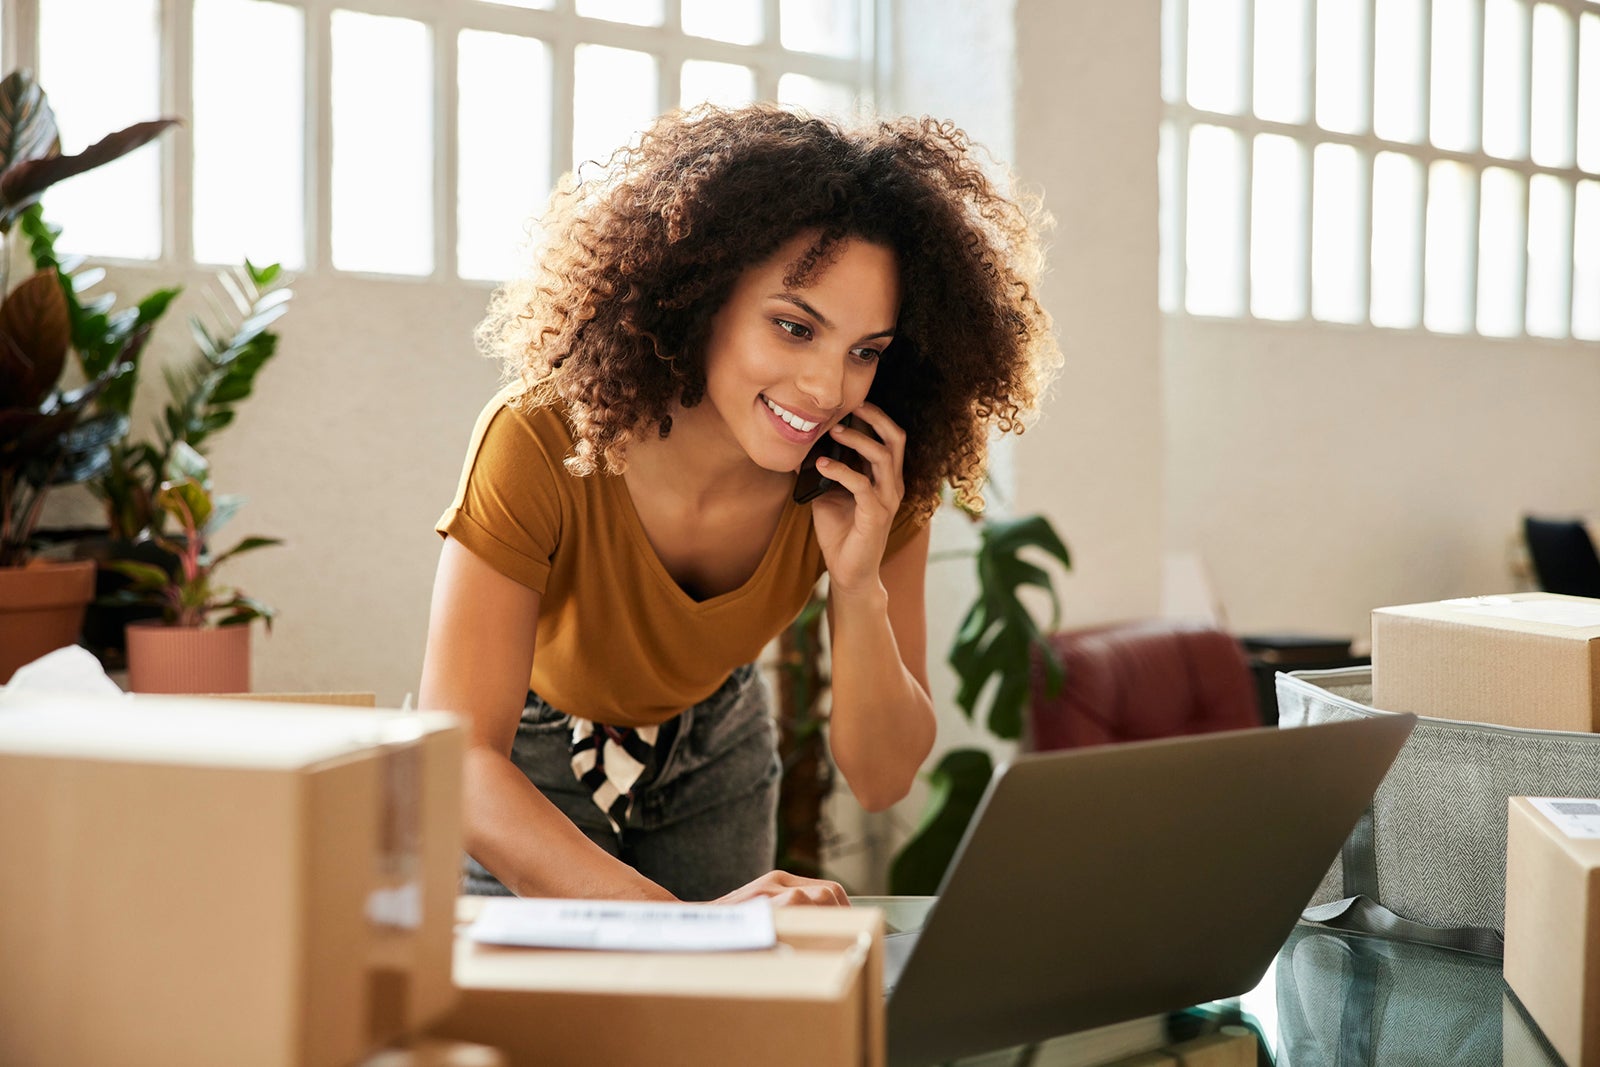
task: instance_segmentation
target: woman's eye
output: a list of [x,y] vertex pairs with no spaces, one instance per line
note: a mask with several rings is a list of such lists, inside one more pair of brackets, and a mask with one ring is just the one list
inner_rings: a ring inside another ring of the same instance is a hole
[[786,332],[798,338],[808,338],[812,335],[810,328],[804,324],[776,317],[773,322]]
[[854,354],[856,358],[865,363],[871,363],[876,361],[880,358],[882,354],[880,350],[873,348],[862,348],[854,350]]

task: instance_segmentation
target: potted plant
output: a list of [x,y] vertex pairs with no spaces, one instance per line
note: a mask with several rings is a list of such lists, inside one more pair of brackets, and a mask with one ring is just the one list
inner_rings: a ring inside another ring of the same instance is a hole
[[[980,702],[988,705],[982,721],[997,738],[1015,741],[1021,736],[1033,659],[1038,656],[1051,689],[1059,689],[1064,679],[1063,664],[1043,634],[1059,625],[1059,603],[1049,571],[1019,555],[1024,548],[1041,551],[1066,568],[1071,566],[1066,546],[1044,515],[1034,515],[1012,520],[980,520],[980,544],[975,555],[979,591],[961,623],[947,658],[961,680],[956,701],[968,718],[977,721]],[[973,746],[949,749],[929,775],[930,795],[918,826],[893,859],[889,873],[889,893],[896,895],[932,895],[936,891],[994,772],[989,752]],[[1017,593],[1025,585],[1044,591],[1052,606],[1052,623],[1042,632]]]
[[111,597],[114,602],[159,607],[161,618],[129,623],[127,638],[130,689],[136,692],[193,693],[248,692],[250,683],[250,622],[261,617],[270,631],[275,609],[215,580],[216,567],[244,552],[282,543],[276,538],[248,536],[223,553],[212,553],[211,540],[244,503],[240,496],[212,494],[206,460],[186,444],[177,446],[169,462],[169,478],[158,487],[153,505],[181,531],[151,537],[173,562],[168,566],[129,560],[112,560],[106,565],[128,579],[128,586]]
[[[119,558],[165,566],[172,564],[150,537],[164,531],[166,515],[153,503],[174,450],[182,445],[204,454],[212,436],[233,422],[238,404],[252,393],[256,375],[276,353],[277,335],[267,328],[286,311],[291,294],[276,263],[260,267],[249,262],[219,271],[215,286],[206,293],[212,308],[212,321],[191,315],[190,325],[198,350],[188,364],[166,372],[167,399],[151,439],[113,441],[105,467],[86,484],[105,506],[106,528],[69,531],[77,557],[97,562],[96,595],[84,621],[82,641],[110,670],[125,666],[124,632],[128,623],[152,616],[149,608],[115,604],[109,596],[123,587],[126,579],[106,564]],[[105,274],[101,269],[81,270],[81,259],[59,257],[54,247],[61,228],[50,225],[34,207],[20,219],[36,267],[60,274],[79,367],[87,378],[96,375],[125,344],[136,353],[180,289],[160,288],[129,308],[115,309],[115,293],[87,294]],[[128,421],[138,385],[140,365],[132,359],[129,371],[95,399],[94,412]]]
[[62,380],[72,342],[67,293],[56,271],[40,271],[10,289],[11,231],[51,184],[114,160],[154,138],[174,120],[141,123],[108,136],[75,156],[62,156],[54,115],[30,72],[20,69],[0,81],[0,250],[0,482],[0,683],[7,681],[18,666],[76,639],[85,606],[92,595],[93,565],[35,559],[37,526],[48,489],[94,478],[109,467],[110,445],[126,432],[127,421],[110,412],[91,412],[92,401],[127,373],[139,344],[132,333],[81,386],[67,389]]

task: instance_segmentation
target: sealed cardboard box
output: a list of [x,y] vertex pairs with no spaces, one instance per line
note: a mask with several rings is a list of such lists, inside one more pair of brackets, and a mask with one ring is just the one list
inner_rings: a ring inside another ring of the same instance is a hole
[[445,1011],[454,997],[449,972],[459,848],[461,731],[452,716],[146,697],[118,701],[5,694],[0,706],[0,942],[0,1061],[11,1067],[66,1064],[347,1065]]
[[[759,1063],[767,1067],[877,1067],[883,1063],[882,912],[871,908],[792,907],[775,909],[776,948],[750,952],[696,953],[594,952],[494,947],[457,937],[454,978],[461,998],[431,1034],[486,1044],[503,1050],[511,1067],[645,1062],[655,1067],[708,1067]],[[460,916],[464,923],[475,917],[479,898],[462,898]]]
[[1600,1066],[1600,800],[1513,797],[1509,806],[1504,978],[1552,1046],[1571,1067]]
[[1543,593],[1524,593],[1459,599],[1376,609],[1372,616],[1373,704],[1384,710],[1529,728],[1591,732],[1600,731],[1600,600]]

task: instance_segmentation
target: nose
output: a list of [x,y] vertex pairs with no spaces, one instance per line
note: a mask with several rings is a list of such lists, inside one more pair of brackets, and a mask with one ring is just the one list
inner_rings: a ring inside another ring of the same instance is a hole
[[836,355],[818,352],[804,361],[796,380],[797,389],[815,406],[819,413],[826,414],[838,409],[843,404],[848,354],[842,353]]

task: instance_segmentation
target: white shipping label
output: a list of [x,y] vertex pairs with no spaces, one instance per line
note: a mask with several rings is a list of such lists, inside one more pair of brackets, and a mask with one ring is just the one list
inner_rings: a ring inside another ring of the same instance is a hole
[[466,931],[471,940],[490,944],[549,948],[668,952],[756,950],[773,947],[776,943],[771,904],[763,898],[736,905],[717,905],[569,899],[499,898],[485,901],[476,921]]
[[1583,602],[1534,600],[1528,601],[1513,600],[1504,596],[1483,596],[1446,600],[1441,603],[1461,611],[1505,619],[1579,628],[1600,627],[1600,601]]
[[1600,838],[1600,799],[1556,798],[1528,798],[1535,807],[1548,818],[1568,837],[1575,838],[1595,839]]

